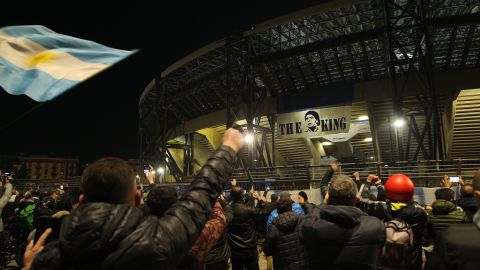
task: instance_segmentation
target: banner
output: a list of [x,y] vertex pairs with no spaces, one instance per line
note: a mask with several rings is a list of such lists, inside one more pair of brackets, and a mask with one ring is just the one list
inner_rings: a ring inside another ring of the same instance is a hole
[[277,114],[277,135],[281,138],[303,138],[324,136],[330,134],[345,133],[349,132],[351,113],[351,105],[346,106],[328,107],[310,109],[288,113]]
[[366,133],[370,132],[370,128],[368,120],[356,120],[358,121],[353,121],[351,122],[349,131],[347,133],[343,133],[333,134],[323,136],[323,139],[324,138],[331,142],[343,142],[348,141],[352,138],[358,134],[362,133]]

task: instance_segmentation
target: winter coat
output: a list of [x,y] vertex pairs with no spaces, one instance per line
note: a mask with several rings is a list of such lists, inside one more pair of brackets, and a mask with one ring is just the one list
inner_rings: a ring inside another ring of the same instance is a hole
[[473,215],[479,210],[478,205],[475,197],[465,197],[457,200],[457,205],[462,208],[466,215],[470,223],[473,219]]
[[265,254],[268,256],[273,256],[274,269],[279,270],[303,270],[306,266],[306,259],[304,246],[300,241],[300,228],[301,216],[291,210],[280,214],[275,220],[267,234],[263,249]]
[[367,199],[362,199],[356,206],[368,214],[376,217],[383,221],[388,221],[396,218],[404,221],[411,226],[414,236],[413,250],[411,256],[412,264],[412,269],[420,269],[422,262],[422,238],[426,227],[428,218],[426,212],[421,206],[414,202],[404,203],[395,203],[380,201],[371,201]]
[[[270,213],[270,214],[267,221],[267,230],[269,229],[273,222],[278,216],[277,208]],[[295,202],[296,203],[292,203],[292,210],[298,214],[303,215],[305,214],[305,212],[301,205]]]
[[430,269],[441,270],[451,270],[455,269],[470,270],[475,270],[479,269],[480,261],[480,211],[478,211],[474,216],[472,224],[455,224],[448,227],[443,233],[439,234],[435,242],[435,246],[430,266]]
[[380,251],[386,240],[385,226],[379,219],[370,216],[353,206],[327,205],[314,207],[308,215],[304,219],[301,226],[301,240],[304,244],[308,254],[309,262],[309,269],[376,269],[376,267]]
[[221,237],[225,232],[226,224],[226,220],[224,212],[219,202],[217,202],[212,210],[211,218],[206,224],[199,237],[191,249],[183,259],[177,268],[177,270],[185,269],[186,270],[200,270],[205,269],[205,256],[211,249],[214,245]]
[[148,216],[141,209],[125,205],[117,205],[105,203],[90,203],[82,205],[65,218],[60,233],[59,240],[48,243],[34,261],[31,269],[136,269],[175,269],[178,263],[190,249],[199,236],[209,218],[212,207],[230,175],[235,161],[235,154],[230,147],[222,146],[215,152],[198,173],[186,192],[162,217]]
[[[205,257],[205,264],[214,264],[220,262],[228,261],[231,256],[230,247],[228,243],[227,234],[229,234],[225,231],[211,249],[209,253]],[[224,199],[221,204],[225,214],[227,225],[233,220],[233,211],[230,204],[229,205]]]
[[434,239],[437,234],[446,229],[449,225],[459,223],[467,223],[468,220],[464,212],[458,210],[456,205],[452,202],[444,200],[436,200],[432,205],[432,215],[429,215],[429,219],[427,227],[427,239]]
[[231,249],[241,250],[242,249],[256,249],[257,243],[257,234],[255,230],[255,220],[258,216],[262,215],[262,209],[247,206],[243,201],[240,201],[232,203],[232,208],[234,216],[231,223],[228,226],[228,232],[229,242]]

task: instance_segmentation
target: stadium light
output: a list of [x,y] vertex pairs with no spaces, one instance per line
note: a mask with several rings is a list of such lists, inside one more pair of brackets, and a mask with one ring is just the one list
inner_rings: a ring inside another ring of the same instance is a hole
[[160,168],[159,167],[157,171],[159,174],[163,174],[164,173],[164,169],[161,167]]
[[372,137],[368,137],[363,140],[365,142],[372,142]]
[[252,143],[254,139],[253,135],[251,134],[247,134],[245,137],[245,141],[248,143]]
[[405,120],[403,118],[399,118],[394,121],[394,126],[398,128],[403,127],[405,124]]
[[369,119],[368,115],[362,115],[358,117],[358,120],[362,121],[363,120],[368,120]]
[[322,142],[322,145],[325,146],[329,146],[333,145],[333,143],[328,141]]

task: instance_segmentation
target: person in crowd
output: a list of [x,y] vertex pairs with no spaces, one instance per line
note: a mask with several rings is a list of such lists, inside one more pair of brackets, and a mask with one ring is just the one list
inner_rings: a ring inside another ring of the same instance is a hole
[[278,202],[277,210],[279,214],[277,218],[273,222],[271,229],[267,232],[267,236],[263,248],[265,254],[269,256],[273,256],[273,266],[275,270],[301,270],[305,269],[306,263],[305,249],[300,241],[299,234],[300,230],[301,216],[293,211],[292,210],[292,205],[293,201],[288,197],[283,197]]
[[[219,201],[214,206],[210,217],[197,240],[188,253],[186,254],[177,267],[177,269],[194,270],[201,270],[205,269],[205,256],[224,233],[226,226],[226,220],[224,212]],[[168,209],[177,202],[178,198],[175,188],[166,186],[153,186],[153,187],[148,196],[147,204],[151,214],[161,218]]]
[[214,205],[232,171],[236,156],[243,144],[243,135],[235,129],[230,129],[225,132],[222,146],[215,151],[199,172],[187,190],[171,208],[167,210],[161,218],[152,215],[148,216],[141,209],[134,207],[136,191],[134,172],[127,162],[118,158],[103,158],[93,163],[84,170],[82,177],[82,188],[83,192],[81,205],[65,218],[60,235],[60,241],[53,241],[46,245],[33,261],[31,269],[175,269],[178,263],[191,248],[203,229]]
[[[257,235],[255,229],[255,219],[261,215],[262,215],[261,208],[257,208],[251,207],[252,203],[246,202],[245,199],[243,189],[238,186],[233,186],[230,195],[232,202],[232,208],[234,216],[231,223],[228,226],[228,234],[231,251],[232,270],[243,270],[245,266],[249,270],[258,270],[259,268],[258,262],[257,239]],[[250,198],[252,199],[258,196],[253,192]]]
[[325,205],[317,206],[313,208],[309,214],[305,216],[304,220],[301,227],[301,238],[307,251],[309,269],[377,269],[378,256],[382,247],[386,240],[386,236],[385,227],[382,221],[366,213],[355,207],[358,192],[356,184],[351,178],[345,175],[340,175],[334,177],[328,187],[325,197]]
[[452,224],[467,223],[468,219],[463,211],[458,208],[455,204],[455,193],[452,189],[446,188],[440,188],[435,191],[436,202],[435,200],[431,207],[431,214],[428,215],[428,221],[424,238],[424,248],[426,260],[426,267],[429,268],[430,260],[433,248],[433,242],[436,236]]
[[[480,210],[475,213],[473,217],[473,223],[469,224],[454,224],[438,235],[435,241],[435,245],[431,263],[430,264],[430,269],[443,270],[454,270],[469,270],[478,269],[480,264]],[[475,173],[473,181],[474,195],[477,200],[477,204],[480,204],[480,169]]]
[[[270,214],[267,221],[267,231],[273,223],[273,222],[278,216],[278,211],[279,210],[275,209]],[[299,203],[295,202],[292,205],[292,210],[301,215],[304,215],[305,213],[304,209],[302,207]],[[282,199],[282,197],[289,198],[291,198],[291,194],[289,192],[285,191],[280,195],[280,199]]]
[[450,225],[458,223],[467,223],[468,219],[463,211],[459,210],[456,206],[454,196],[455,196],[454,191],[448,188],[440,188],[435,191],[435,195],[436,201],[433,202],[432,207],[432,213],[429,217],[428,225],[427,230],[429,231],[431,239],[434,239],[436,234],[442,231]]
[[465,213],[469,221],[473,221],[473,216],[478,210],[479,209],[475,199],[474,193],[474,189],[473,185],[467,184],[461,186],[460,193],[461,197],[457,200],[457,205],[462,208],[462,209]]
[[[216,242],[209,252],[205,257],[205,270],[229,270],[229,265],[228,261],[231,256],[230,248],[227,237],[227,233],[226,232],[221,235],[220,239]],[[227,225],[230,224],[233,219],[233,211],[231,206],[222,194],[218,199],[224,211],[226,219]]]
[[309,209],[314,206],[316,205],[308,201],[308,196],[306,192],[304,191],[300,191],[297,196],[297,203],[301,205],[302,209],[303,209],[305,214],[308,214]]
[[[2,196],[0,198],[0,217],[1,217],[3,209],[8,203],[13,192],[13,188],[12,183],[13,179],[11,176],[8,176],[4,177],[4,183],[3,188],[4,188]],[[2,218],[0,218],[0,234],[3,234],[4,229],[3,222]]]
[[[414,184],[406,175],[400,174],[396,174],[389,177],[384,188],[381,184],[381,180],[379,178],[376,183],[379,194],[385,194],[387,201],[381,200],[373,201],[363,198],[356,205],[368,214],[376,217],[383,221],[390,221],[394,219],[398,219],[404,221],[412,228],[413,234],[413,246],[408,259],[412,269],[421,269],[422,265],[422,238],[427,222],[427,215],[424,209],[417,203],[413,201],[414,188]],[[379,195],[378,197],[384,197]]]
[[[278,207],[278,202],[279,196],[273,192],[270,197],[270,202],[267,202],[258,204],[258,208],[262,208],[262,214],[257,217],[255,221],[256,225],[256,230],[258,234],[258,254],[264,253],[267,263],[266,270],[273,270],[273,260],[272,256],[266,255],[263,251],[263,247],[267,232],[266,230],[266,226],[268,219],[269,215]],[[269,190],[266,190],[263,195],[266,199]]]

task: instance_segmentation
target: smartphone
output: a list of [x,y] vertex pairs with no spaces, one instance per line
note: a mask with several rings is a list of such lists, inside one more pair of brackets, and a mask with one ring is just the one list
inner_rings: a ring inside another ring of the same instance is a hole
[[451,183],[458,183],[459,181],[459,176],[450,176],[449,178]]
[[144,165],[144,172],[145,174],[149,172],[150,170],[150,166],[148,165]]

